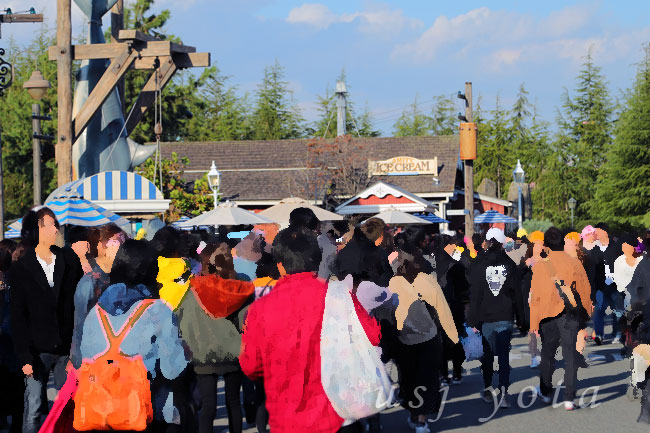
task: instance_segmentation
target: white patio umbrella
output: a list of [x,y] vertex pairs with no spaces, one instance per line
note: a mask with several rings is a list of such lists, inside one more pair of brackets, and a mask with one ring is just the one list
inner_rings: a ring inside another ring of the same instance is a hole
[[290,214],[294,209],[302,207],[311,209],[319,221],[331,221],[342,220],[343,216],[337,214],[326,210],[309,203],[307,200],[297,197],[290,197],[282,200],[277,204],[269,208],[262,211],[258,214],[263,216],[277,223],[284,224],[288,224]]
[[238,207],[235,202],[228,202],[219,205],[213,210],[178,224],[177,227],[181,228],[186,227],[209,226],[232,225],[251,225],[268,223],[272,223],[273,221],[254,213]]
[[387,224],[397,225],[420,224],[431,224],[431,222],[419,217],[398,210],[393,208],[389,208],[388,210],[385,210],[373,216],[382,220]]

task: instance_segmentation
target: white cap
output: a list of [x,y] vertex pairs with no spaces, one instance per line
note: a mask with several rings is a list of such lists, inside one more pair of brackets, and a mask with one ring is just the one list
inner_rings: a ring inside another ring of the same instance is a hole
[[489,240],[493,239],[497,241],[502,244],[505,243],[506,239],[504,232],[500,229],[494,227],[489,229],[486,235],[486,240]]

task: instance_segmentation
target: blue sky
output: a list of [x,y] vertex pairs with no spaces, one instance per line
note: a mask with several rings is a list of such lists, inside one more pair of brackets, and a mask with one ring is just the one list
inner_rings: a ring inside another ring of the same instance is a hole
[[[464,81],[473,81],[475,98],[480,95],[483,109],[493,109],[498,94],[504,107],[511,107],[520,83],[524,82],[542,117],[552,122],[564,88],[572,89],[583,58],[590,46],[596,63],[602,67],[614,96],[631,85],[643,42],[650,42],[650,1],[588,1],[584,2],[532,1],[453,2],[439,0],[363,1],[225,0],[158,0],[156,9],[169,8],[172,16],[166,31],[182,37],[185,43],[196,46],[198,50],[211,52],[213,61],[242,92],[253,92],[265,67],[277,60],[284,68],[295,98],[307,120],[315,120],[317,95],[323,95],[327,85],[332,86],[341,70],[345,68],[350,97],[359,109],[367,107],[374,115],[376,125],[386,136],[391,134],[394,121],[417,96],[424,112],[430,106],[433,95],[450,95],[464,88]],[[18,11],[27,4],[47,13],[50,25],[54,25],[55,2],[51,0],[10,0],[2,3]],[[28,25],[5,25],[2,29],[1,47],[11,35],[21,44],[27,43],[34,29]],[[74,34],[81,33],[84,21],[77,7],[73,6]]]

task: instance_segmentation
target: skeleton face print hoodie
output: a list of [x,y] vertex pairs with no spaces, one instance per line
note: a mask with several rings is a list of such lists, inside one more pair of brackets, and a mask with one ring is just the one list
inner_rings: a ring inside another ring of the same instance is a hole
[[488,323],[502,321],[513,321],[515,311],[519,312],[517,317],[523,317],[523,302],[521,294],[518,272],[514,263],[501,247],[496,247],[479,256],[472,264],[468,273],[470,286],[470,307],[467,322],[470,327],[477,327],[482,323]]

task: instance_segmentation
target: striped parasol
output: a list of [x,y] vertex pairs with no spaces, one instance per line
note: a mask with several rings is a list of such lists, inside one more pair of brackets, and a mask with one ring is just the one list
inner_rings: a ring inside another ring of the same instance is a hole
[[15,228],[11,227],[10,226],[8,230],[4,232],[4,237],[8,239],[15,239],[20,238],[20,230],[16,230]]
[[114,223],[121,227],[130,226],[129,221],[122,217],[95,204],[87,200],[80,198],[56,198],[44,204],[53,211],[61,225],[73,225],[89,227],[99,226],[110,223]]
[[430,213],[418,213],[412,214],[415,216],[421,218],[430,222],[431,223],[449,223],[449,221],[442,218],[434,214],[429,212]]
[[517,223],[518,221],[511,217],[502,214],[494,210],[489,210],[484,213],[476,217],[474,221],[475,224],[505,223]]

